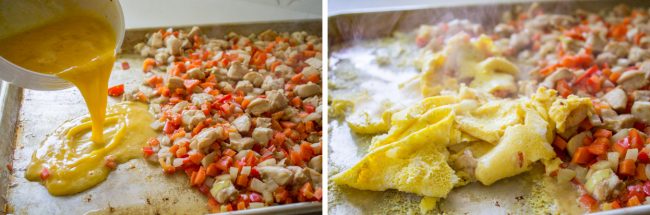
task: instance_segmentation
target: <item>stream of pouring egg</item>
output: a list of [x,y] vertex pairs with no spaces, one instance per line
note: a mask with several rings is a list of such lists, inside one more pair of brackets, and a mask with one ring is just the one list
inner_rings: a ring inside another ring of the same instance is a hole
[[114,49],[116,40],[115,35],[109,23],[98,17],[87,14],[74,14],[53,22],[4,39],[0,43],[0,55],[14,63],[32,71],[48,74],[53,74],[71,82],[79,89],[83,96],[93,121],[93,130],[92,141],[99,143],[105,142],[102,132],[106,106],[107,88],[108,81],[115,58]]
[[121,103],[109,108],[108,115],[106,114],[108,82],[115,59],[114,49],[116,44],[115,33],[109,23],[102,17],[84,12],[72,12],[65,16],[46,24],[4,39],[0,39],[0,55],[8,60],[29,70],[47,74],[53,74],[74,84],[82,94],[88,108],[90,116],[84,116],[64,123],[44,140],[41,146],[34,154],[25,174],[27,179],[33,181],[42,181],[52,195],[68,195],[80,192],[90,188],[105,180],[111,170],[106,164],[108,158],[117,163],[122,163],[142,155],[141,148],[148,138],[153,137],[156,133],[148,126],[154,119],[148,112],[146,105],[134,103]]

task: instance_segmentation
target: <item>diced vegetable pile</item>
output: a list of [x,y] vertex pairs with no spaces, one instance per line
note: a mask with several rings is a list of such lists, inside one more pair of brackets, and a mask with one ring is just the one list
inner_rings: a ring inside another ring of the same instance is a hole
[[[648,80],[650,76],[650,37],[646,36],[650,31],[647,25],[649,18],[647,9],[630,9],[622,4],[607,13],[592,13],[578,10],[575,14],[563,18],[568,25],[554,26],[550,29],[542,29],[533,35],[531,52],[536,52],[541,57],[536,66],[542,86],[553,87],[564,97],[572,94],[591,98],[596,113],[585,118],[574,131],[558,134],[553,144],[557,154],[564,162],[557,174],[558,180],[571,180],[582,195],[579,202],[591,211],[605,210],[639,205],[646,203],[646,196],[650,195],[650,182],[647,177],[650,173],[649,159],[650,147],[645,147],[650,141],[646,135],[650,130],[646,123],[650,122],[650,102]],[[532,24],[542,21],[544,16],[539,10],[537,15],[531,15],[529,19],[524,12],[520,14],[518,23]],[[555,50],[546,50],[553,53],[542,54],[552,35],[556,37]],[[551,14],[545,17],[552,22]]]
[[572,182],[582,197],[577,201],[590,211],[605,210],[650,203],[650,146],[650,57],[650,11],[646,8],[632,8],[622,5],[597,12],[592,12],[579,9],[569,14],[547,14],[539,5],[533,4],[529,9],[518,7],[503,14],[503,21],[490,32],[484,32],[481,26],[467,21],[455,21],[420,28],[414,43],[423,50],[440,50],[449,36],[462,31],[474,37],[482,33],[489,34],[498,50],[524,72],[518,94],[523,96],[530,95],[538,86],[557,90],[559,95],[566,98],[570,95],[590,98],[594,109],[574,111],[570,118],[579,120],[575,125],[556,135],[552,145],[559,159],[559,168],[547,168],[547,173],[561,183]]
[[149,141],[142,151],[148,160],[158,163],[165,173],[184,172],[189,178],[188,186],[194,188],[207,197],[207,204],[211,212],[222,212],[297,202],[322,201],[322,153],[321,38],[304,32],[280,33],[271,30],[247,36],[230,33],[222,39],[209,38],[201,33],[197,26],[188,31],[168,29],[147,34],[148,42],[135,45],[135,49],[145,58],[142,69],[146,77],[143,85],[133,92],[125,93],[125,98],[149,103],[151,112],[158,118],[151,126],[162,133]]

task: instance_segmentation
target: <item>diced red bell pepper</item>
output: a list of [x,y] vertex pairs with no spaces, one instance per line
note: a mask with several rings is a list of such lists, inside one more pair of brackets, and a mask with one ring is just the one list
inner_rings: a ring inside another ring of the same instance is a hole
[[200,82],[199,80],[191,79],[189,80],[184,80],[184,85],[186,89],[191,90],[199,84]]
[[597,129],[595,133],[594,134],[595,137],[601,137],[608,138],[612,136],[612,131],[605,129]]
[[122,70],[128,70],[130,67],[129,63],[127,61],[123,61],[121,64]]
[[228,171],[233,162],[233,158],[228,156],[223,156],[216,164],[218,169],[220,169],[223,171]]
[[625,156],[626,153],[630,146],[629,142],[627,137],[617,141],[616,144],[613,144],[613,149],[618,152],[619,152],[620,156]]
[[621,204],[620,204],[619,200],[615,200],[610,203],[612,208],[612,209],[616,209],[621,208]]
[[315,107],[313,105],[309,104],[305,104],[303,105],[305,112],[310,113],[316,112],[315,111]]
[[245,210],[246,208],[246,203],[243,201],[241,201],[237,203],[237,210]]
[[637,161],[641,163],[650,163],[650,158],[647,151],[643,150],[642,151],[638,153]]
[[623,200],[628,200],[636,196],[639,199],[645,199],[645,198],[647,195],[645,191],[645,186],[641,184],[634,184],[636,185],[631,185],[627,187],[627,193],[624,197],[626,198]]
[[125,85],[121,84],[109,88],[108,91],[108,95],[114,97],[121,96],[124,92],[124,86]]
[[564,80],[563,79],[556,82],[556,88],[562,97],[566,98],[567,97],[572,93],[572,90],[568,83]]
[[50,175],[49,169],[48,168],[44,168],[41,170],[40,177],[42,180],[46,180]]
[[172,116],[172,120],[171,120],[174,126],[178,127],[178,126],[182,125],[182,118],[181,114],[175,114]]
[[626,205],[627,207],[631,207],[640,205],[641,204],[640,200],[637,196],[633,196],[633,197],[629,199]]
[[566,149],[567,145],[567,142],[558,135],[554,138],[553,145],[557,147],[558,149],[562,150]]
[[286,202],[289,197],[289,192],[283,187],[278,187],[274,193],[274,195],[276,202]]
[[598,205],[596,200],[594,198],[587,194],[585,194],[581,196],[579,200],[582,205],[586,208],[587,208],[591,211],[595,210],[597,206]]
[[303,196],[307,199],[312,199],[314,196],[314,191],[312,186],[310,182],[306,182],[301,188],[300,187],[299,194]]
[[319,201],[322,200],[323,195],[322,188],[317,188],[314,193],[314,197]]
[[308,142],[303,142],[300,146],[300,154],[301,158],[305,161],[309,161],[314,155],[314,153],[310,143]]
[[146,146],[144,148],[143,146],[143,150],[142,148],[145,157],[149,157],[149,156],[153,155],[154,151],[153,151],[152,147]]
[[237,153],[237,152],[231,149],[226,149],[223,153],[224,155],[232,157],[236,155]]
[[227,204],[226,207],[226,211],[233,211],[234,210],[232,204]]
[[642,148],[644,145],[644,139],[640,136],[639,132],[635,129],[631,129],[628,136],[629,138],[629,143],[631,148]]
[[575,79],[576,80],[572,83],[576,84],[580,82],[586,78],[590,77],[591,75],[596,73],[598,71],[598,67],[594,65],[586,71],[581,75]]
[[244,162],[245,160],[244,164],[248,166],[255,166],[257,162],[257,158],[255,157],[255,153],[253,151],[249,151],[246,156]]
[[189,156],[189,160],[193,163],[199,165],[197,164],[201,164],[201,160],[205,157],[204,156],[201,152],[198,152]]
[[290,158],[291,164],[295,165],[296,166],[300,166],[304,165],[304,163],[300,152],[296,151],[290,151]]
[[176,128],[171,121],[168,120],[167,122],[166,120],[163,130],[165,134],[172,134],[176,129]]
[[609,142],[610,142],[608,138],[600,137],[599,137],[590,145],[588,147],[589,152],[595,155],[601,155],[606,154],[609,148]]
[[250,176],[252,177],[259,178],[261,176],[259,172],[256,168],[257,167],[252,167],[251,170]]
[[220,209],[221,209],[219,204],[217,200],[213,197],[211,195],[207,195],[208,199],[208,207],[210,208],[210,212],[212,213],[216,213],[221,212]]
[[232,94],[228,94],[222,97],[222,98],[217,101],[220,103],[222,103],[226,101],[231,99],[232,98]]

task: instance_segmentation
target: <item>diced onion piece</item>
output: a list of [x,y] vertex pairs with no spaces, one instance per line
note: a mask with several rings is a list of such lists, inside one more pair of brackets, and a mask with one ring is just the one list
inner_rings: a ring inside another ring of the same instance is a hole
[[216,157],[216,152],[212,152],[207,155],[201,160],[201,164],[205,167],[206,167],[210,164],[214,162],[214,158]]
[[241,175],[250,175],[251,169],[251,167],[249,166],[245,166],[242,168]]
[[190,139],[186,138],[187,137],[183,137],[181,138],[175,139],[173,143],[174,145],[178,145],[181,146],[186,142],[190,142]]
[[[602,184],[607,182],[607,180],[612,178],[609,176],[615,175],[611,169],[603,169],[601,170],[592,171],[594,172],[589,176],[588,176],[587,180],[584,184],[585,189],[591,194],[592,194],[594,198],[599,199],[599,196],[596,194],[594,194],[595,189]],[[617,178],[614,179],[618,180]]]
[[584,183],[586,181],[587,169],[581,166],[576,166],[575,169],[576,175],[576,179],[577,179],[582,183]]
[[233,180],[237,178],[238,174],[238,168],[234,167],[230,167],[229,171],[231,178],[232,180],[233,178]]
[[170,157],[164,158],[164,163],[167,165],[172,165],[173,160],[171,156]]
[[621,182],[617,175],[615,174],[611,174],[609,178],[608,179],[608,183],[610,186],[613,185],[619,184]]
[[172,165],[175,167],[179,167],[183,164],[183,160],[185,159],[182,158],[175,158],[173,161]]
[[269,65],[276,61],[276,57],[273,56],[268,58],[267,59],[265,63]]
[[612,136],[611,139],[612,143],[615,143],[622,139],[626,137],[628,137],[630,129],[622,129]]
[[570,169],[569,169],[562,168],[558,170],[557,177],[558,182],[562,183],[571,181],[576,175],[576,172]]
[[217,54],[216,53],[212,59],[214,60],[218,60],[221,59],[222,55],[223,57],[224,52],[222,51],[218,51]]
[[168,136],[164,135],[160,136],[159,135],[158,139],[160,143],[160,145],[166,146],[170,146],[171,145],[171,141]]
[[636,161],[638,156],[638,149],[634,148],[632,149],[628,149],[625,157],[626,160],[629,159]]
[[272,203],[274,202],[274,198],[272,193],[268,191],[266,191],[262,193],[264,201],[264,202],[268,203]]
[[174,155],[169,151],[169,147],[163,147],[165,148],[161,148],[158,153],[158,157],[163,158],[168,158],[168,157],[170,158]]
[[608,160],[610,163],[612,170],[617,171],[619,162],[620,154],[617,152],[608,152],[607,154]]
[[602,160],[595,163],[590,166],[590,169],[597,170],[603,169],[607,169],[611,167],[611,165],[610,161],[606,160]]
[[253,178],[251,181],[250,185],[250,189],[257,192],[261,192],[261,193],[265,191],[266,190],[266,186],[263,182],[256,178]]
[[567,149],[569,153],[569,155],[573,156],[578,147],[582,146],[583,142],[583,139],[589,135],[590,134],[586,131],[584,132],[582,132],[574,136],[570,139],[569,140],[567,144]]
[[587,181],[591,178],[593,173],[599,170],[596,169],[588,168],[587,169],[587,175],[586,173],[585,178]]
[[264,207],[265,205],[264,203],[258,202],[253,202],[249,203],[249,209],[260,208]]
[[269,182],[265,182],[266,185],[268,190],[270,190],[274,191],[280,186],[272,180],[267,181]]

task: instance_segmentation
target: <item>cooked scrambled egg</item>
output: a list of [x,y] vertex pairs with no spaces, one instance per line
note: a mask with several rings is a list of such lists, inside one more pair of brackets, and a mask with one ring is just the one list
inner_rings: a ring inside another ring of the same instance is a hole
[[459,124],[460,130],[472,136],[492,144],[497,144],[497,143],[507,127],[523,122],[522,111],[519,102],[514,100],[500,100],[487,103],[475,109],[465,116],[458,116],[456,120]]
[[379,136],[373,139],[372,143],[368,150],[372,150],[404,138],[415,132],[427,127],[431,124],[431,121],[426,114],[431,114],[435,113],[428,111],[441,106],[452,104],[457,102],[457,98],[453,96],[440,96],[436,97],[430,97],[425,99],[413,106],[404,110],[392,114],[390,129],[386,135]]
[[[550,99],[544,97],[555,95],[542,88],[535,96],[545,98],[535,100],[528,97],[516,100],[502,99],[489,100],[481,104],[473,110],[467,112],[465,104],[473,99],[461,99],[457,96],[446,95],[426,98],[416,105],[393,114],[389,132],[374,139],[367,155],[353,167],[333,177],[335,183],[347,185],[359,189],[380,191],[390,189],[414,193],[427,197],[444,198],[459,182],[459,175],[472,175],[483,184],[489,185],[498,180],[518,174],[529,169],[531,164],[540,160],[544,161],[552,160],[555,156],[550,143],[549,133],[553,131],[548,122],[548,114],[538,112],[538,110],[547,110],[539,100]],[[454,170],[450,167],[448,146],[462,142],[495,144],[495,147],[485,147],[486,144],[469,144],[467,148],[471,150],[472,146],[484,152],[473,153],[478,155],[475,171],[468,173],[463,169]],[[491,141],[484,141],[488,137],[480,134],[488,134]],[[497,120],[503,116],[509,120]],[[468,103],[478,103],[474,100]]]
[[377,122],[375,121],[371,121],[370,118],[366,112],[362,113],[363,121],[361,122],[346,121],[348,125],[353,132],[361,134],[374,134],[386,132],[390,129],[390,124],[392,113],[391,111],[385,111],[381,117],[381,121]]
[[525,113],[525,123],[514,125],[507,128],[496,147],[483,156],[478,159],[478,164],[475,171],[476,179],[485,185],[489,185],[501,179],[519,174],[528,170],[531,164],[540,160],[548,161],[554,158],[555,154],[548,138],[548,133],[553,131],[548,129],[548,123],[536,110],[532,108],[528,102],[522,101],[521,105]]
[[[420,195],[432,197],[445,197],[458,180],[453,170],[447,163],[446,146],[452,141],[450,137],[453,129],[454,119],[453,107],[448,106],[433,107],[414,123],[419,125],[427,123],[427,125],[391,142],[381,145],[377,145],[360,161],[356,165],[332,178],[335,183],[347,185],[359,189],[379,191],[390,189],[395,189]],[[413,127],[405,123],[395,127]],[[415,118],[409,121],[416,121]]]
[[517,86],[515,82],[515,78],[519,73],[519,69],[503,57],[487,57],[498,54],[490,38],[484,35],[472,40],[465,34],[459,34],[450,38],[442,51],[435,53],[428,52],[424,54],[422,62],[423,63],[420,83],[422,95],[431,96],[437,95],[444,89],[455,89],[459,81],[463,81],[470,80],[469,85],[473,88],[481,90],[485,92],[497,94],[512,94],[517,92]]
[[552,105],[549,112],[551,119],[556,124],[556,128],[559,133],[564,133],[569,129],[574,128],[587,117],[592,115],[595,112],[591,100],[588,98],[580,98],[574,95],[570,95],[567,99],[556,100]]
[[[500,98],[504,92],[511,95],[517,92],[515,80],[519,72],[517,67],[503,58],[494,56],[497,52],[492,45],[492,41],[484,36],[471,40],[467,35],[461,34],[449,39],[445,48],[441,52],[425,54],[420,79],[422,94],[429,97],[412,106],[399,111],[384,113],[380,122],[347,123],[353,132],[366,134],[387,132],[374,137],[368,154],[351,168],[334,176],[332,181],[359,189],[379,191],[394,189],[424,196],[420,205],[423,212],[435,208],[438,200],[445,197],[455,187],[476,181],[486,185],[530,170],[533,163],[540,162],[552,168],[558,163],[551,144],[555,131],[565,132],[576,128],[580,122],[593,113],[591,101],[571,96],[566,99],[558,98],[556,91],[541,88],[531,96],[516,99]],[[470,85],[458,84],[459,80]]]

